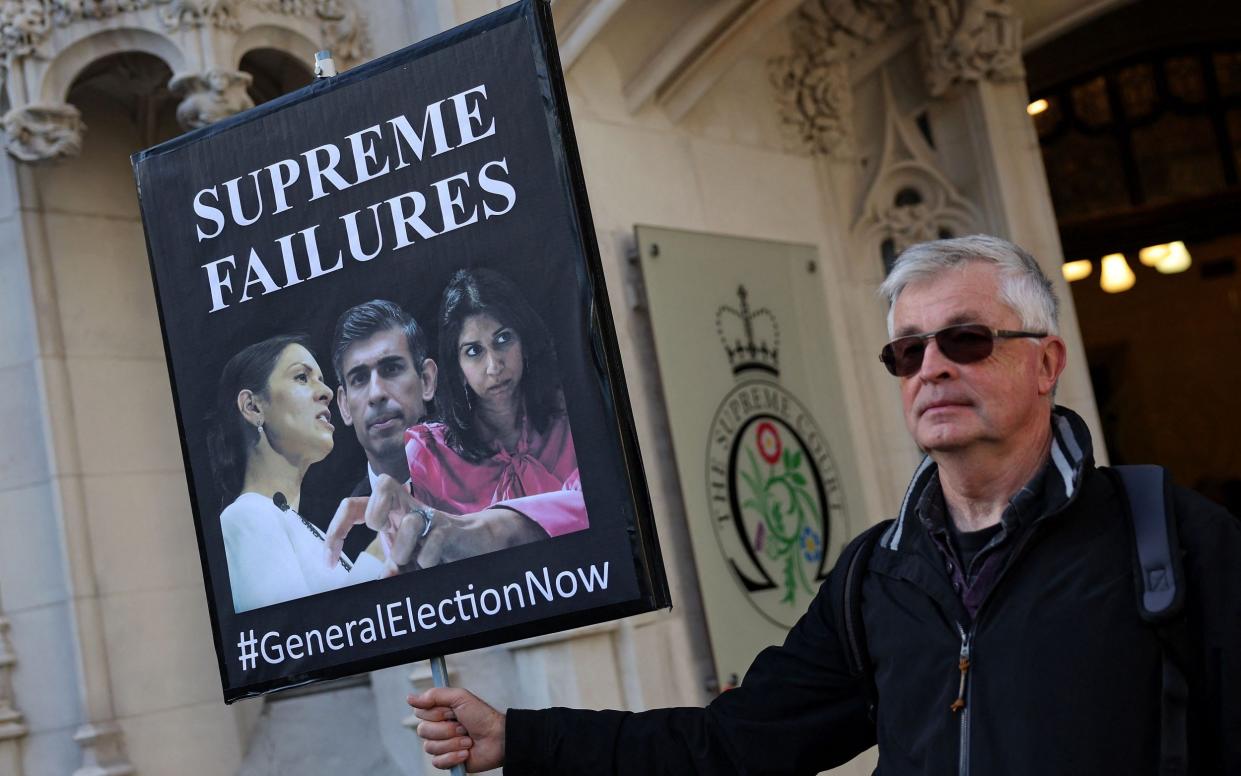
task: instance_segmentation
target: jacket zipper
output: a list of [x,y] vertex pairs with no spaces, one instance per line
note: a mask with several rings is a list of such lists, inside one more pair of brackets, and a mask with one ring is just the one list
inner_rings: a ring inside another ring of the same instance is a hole
[[967,702],[971,647],[970,640],[972,634],[957,622],[957,629],[961,639],[961,645],[958,666],[960,674],[958,696],[949,709],[960,716],[959,765],[958,771],[960,776],[969,776],[969,726],[970,710]]
[[1033,536],[1041,527],[1045,520],[1065,511],[1076,499],[1080,492],[1080,486],[1069,499],[1057,509],[1043,516],[1027,528],[987,595],[981,603],[968,631],[958,622],[956,627],[961,639],[961,646],[958,665],[960,676],[958,696],[950,707],[953,712],[960,714],[960,731],[958,776],[969,776],[970,712],[968,700],[971,688],[968,679],[971,657],[971,638],[978,621],[994,593],[1029,543]]
[[1041,530],[1044,522],[1066,511],[1077,500],[1083,489],[1083,484],[1080,480],[1081,470],[1080,463],[1074,474],[1074,480],[1077,486],[1071,496],[1057,508],[1043,515],[1028,526],[976,612],[968,632],[959,622],[955,623],[961,642],[958,666],[960,677],[958,697],[950,707],[953,712],[961,714],[958,771],[960,776],[969,776],[970,709],[968,703],[971,687],[968,682],[971,650],[971,638],[979,620],[994,593],[1021,555],[1035,533]]

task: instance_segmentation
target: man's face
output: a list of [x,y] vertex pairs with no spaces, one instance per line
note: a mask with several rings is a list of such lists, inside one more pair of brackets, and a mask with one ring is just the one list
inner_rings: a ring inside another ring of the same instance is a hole
[[414,365],[405,334],[400,328],[390,328],[350,345],[342,359],[343,384],[338,388],[338,403],[343,420],[354,427],[358,439],[373,467],[379,472],[404,466],[403,431],[424,419],[427,402],[433,398],[436,386],[436,364],[429,358],[420,365]]
[[[934,340],[928,339],[920,371],[900,379],[906,425],[918,446],[929,453],[965,451],[990,447],[1001,449],[1019,443],[1048,423],[1051,392],[1064,364],[1064,345],[1058,336],[1039,339],[996,339],[991,356],[972,364],[958,364],[945,357]],[[893,309],[894,337],[931,332],[954,324],[979,323],[994,329],[1022,330],[1020,316],[999,298],[999,269],[991,263],[971,262],[944,272],[936,278],[907,286],[898,297]]]

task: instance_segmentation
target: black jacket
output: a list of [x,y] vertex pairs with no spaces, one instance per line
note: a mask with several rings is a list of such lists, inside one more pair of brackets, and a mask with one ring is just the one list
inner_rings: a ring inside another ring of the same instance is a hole
[[[838,565],[782,646],[763,650],[738,688],[725,693],[704,709],[668,709],[637,713],[558,709],[508,712],[505,774],[678,774],[813,774],[842,763],[878,742],[880,774],[1031,774],[1156,774],[1158,764],[1161,644],[1155,631],[1140,619],[1137,608],[1131,532],[1110,479],[1094,468],[1083,423],[1072,415],[1074,441],[1066,439],[1074,481],[1062,499],[1020,533],[1002,574],[972,623],[950,584],[943,558],[906,502],[901,519],[874,551],[863,586],[863,614],[879,699],[876,723],[869,721],[860,682],[849,673],[837,626],[838,588],[843,570]],[[1241,774],[1241,523],[1217,506],[1186,490],[1174,495],[1187,583],[1186,609],[1191,636],[1189,745],[1191,774]],[[969,639],[971,664],[964,712],[949,709],[958,694],[963,631]]]

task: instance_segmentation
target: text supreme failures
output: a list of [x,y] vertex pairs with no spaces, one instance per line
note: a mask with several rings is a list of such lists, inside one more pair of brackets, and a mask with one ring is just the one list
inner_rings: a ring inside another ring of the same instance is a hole
[[[438,156],[496,134],[495,118],[486,116],[487,89],[481,84],[426,106],[419,130],[403,114],[345,136],[348,159],[343,163],[341,147],[330,142],[197,192],[192,200],[199,243],[219,237],[229,222],[245,228],[265,217],[294,209],[288,197],[295,184],[304,182],[296,191],[309,192],[308,203],[423,161],[424,155]],[[396,251],[414,244],[415,237],[424,240],[509,212],[516,202],[516,189],[509,183],[506,157],[483,163],[472,182],[468,170],[430,183],[428,195],[415,189],[368,205],[372,225],[359,227],[360,208],[339,216],[345,230],[350,258],[361,263],[372,260],[385,250]],[[275,239],[280,259],[273,262],[274,248],[261,255],[257,248],[250,247],[247,254],[237,251],[202,265],[209,288],[212,312],[342,269],[346,261],[343,248],[325,266],[319,252],[318,223]]]

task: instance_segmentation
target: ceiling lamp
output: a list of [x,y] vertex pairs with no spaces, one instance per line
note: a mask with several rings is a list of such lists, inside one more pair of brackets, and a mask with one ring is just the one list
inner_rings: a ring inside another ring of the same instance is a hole
[[1100,286],[1107,293],[1118,293],[1129,290],[1135,284],[1135,275],[1127,263],[1123,254],[1115,253],[1104,256],[1101,261],[1101,269]]
[[1143,248],[1139,251],[1139,260],[1144,266],[1155,267],[1159,262],[1167,257],[1171,251],[1171,244],[1161,244],[1150,246]]
[[1039,115],[1047,110],[1049,106],[1048,100],[1040,98],[1028,104],[1027,109],[1028,115],[1033,116]]
[[1172,274],[1185,271],[1191,266],[1191,257],[1186,247],[1182,241],[1176,241],[1171,243],[1151,246],[1142,249],[1139,253],[1139,259],[1144,265],[1153,267],[1162,274]]
[[1062,264],[1062,272],[1066,281],[1073,282],[1084,279],[1092,273],[1093,267],[1093,263],[1089,260],[1083,259],[1069,262]]

